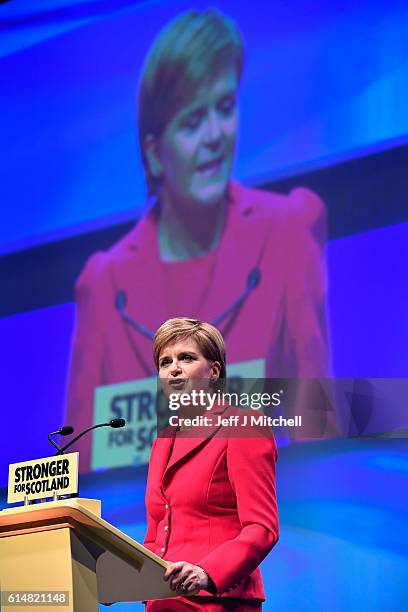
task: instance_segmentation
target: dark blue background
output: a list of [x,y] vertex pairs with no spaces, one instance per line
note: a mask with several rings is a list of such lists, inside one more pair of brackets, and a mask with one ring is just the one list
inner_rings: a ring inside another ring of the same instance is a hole
[[[0,241],[4,318],[0,320],[2,413],[0,485],[6,485],[8,463],[50,454],[45,434],[63,424],[65,385],[74,315],[72,296],[75,252],[85,234],[136,218],[144,211],[145,193],[136,136],[136,91],[141,62],[154,36],[171,17],[191,6],[191,2],[18,0],[0,5],[0,100],[1,132],[0,201],[2,205]],[[405,2],[374,1],[315,3],[289,1],[239,3],[225,0],[214,4],[237,21],[246,41],[247,59],[241,91],[241,128],[236,174],[245,183],[285,189],[285,181],[308,184],[322,193],[328,207],[331,239],[327,249],[329,276],[329,307],[333,368],[335,376],[406,377],[408,358],[408,307],[406,274],[408,233],[404,155],[408,161],[408,115],[406,99],[408,88],[408,10]],[[281,542],[263,565],[268,601],[265,610],[405,610],[407,598],[407,543],[403,524],[407,498],[406,481],[408,462],[406,439],[324,441],[281,449],[278,480],[282,528]],[[131,469],[84,476],[82,494],[102,499],[104,516],[141,541],[143,536],[145,471]],[[50,272],[53,258],[61,246],[64,251],[52,276]],[[391,154],[398,148],[402,156],[397,167]],[[75,265],[82,266],[88,254],[83,252]],[[378,155],[375,167],[367,161]]]

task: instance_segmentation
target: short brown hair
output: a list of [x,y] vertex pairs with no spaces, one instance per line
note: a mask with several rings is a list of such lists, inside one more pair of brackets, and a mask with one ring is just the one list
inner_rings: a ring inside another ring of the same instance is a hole
[[180,317],[170,319],[163,323],[159,328],[154,337],[153,354],[157,370],[159,370],[159,360],[162,350],[167,346],[181,340],[191,339],[196,342],[205,358],[209,361],[218,361],[221,366],[219,379],[226,379],[226,347],[223,337],[217,328],[210,324],[194,319]]
[[209,9],[202,11],[191,10],[181,14],[169,23],[159,34],[148,53],[142,73],[139,88],[139,107],[138,111],[139,141],[145,174],[150,194],[156,190],[155,178],[151,175],[144,149],[146,136],[150,134],[156,138],[160,137],[168,124],[177,112],[192,100],[201,86],[218,77],[219,73],[232,65],[236,67],[238,82],[241,77],[244,53],[242,40],[239,31],[233,22],[217,10]]

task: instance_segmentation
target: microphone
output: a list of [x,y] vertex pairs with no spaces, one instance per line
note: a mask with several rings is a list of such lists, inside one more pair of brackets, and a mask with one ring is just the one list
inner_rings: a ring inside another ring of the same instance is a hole
[[52,434],[49,434],[50,436],[58,434],[63,436],[70,435],[73,433],[74,429],[73,427],[68,425],[69,426],[64,426],[60,428],[57,432],[53,432]]
[[57,454],[63,454],[65,451],[67,449],[83,436],[90,431],[97,428],[104,427],[120,428],[126,425],[125,419],[121,418],[115,418],[106,423],[97,424],[88,428],[83,431],[61,448],[59,448]]
[[239,309],[249,296],[258,286],[261,280],[261,269],[257,266],[248,272],[246,288],[236,300],[233,304],[212,321],[211,320],[212,325],[217,326],[225,319],[230,315],[234,314]]
[[125,290],[121,290],[117,292],[115,302],[116,307],[120,312],[124,310],[126,306],[127,300],[127,296]]
[[121,418],[113,418],[109,423],[110,427],[115,428],[120,428],[125,426],[126,424],[126,423],[125,419]]
[[249,272],[247,280],[247,291],[248,289],[251,291],[256,288],[259,284],[261,279],[261,272],[259,268],[260,267],[255,267]]
[[142,324],[129,315],[125,309],[127,301],[127,296],[125,290],[119,290],[116,295],[115,302],[115,306],[121,317],[135,329],[149,340],[153,340],[154,336],[154,333]]
[[62,427],[58,430],[49,434],[48,435],[48,439],[51,444],[59,451],[61,450],[60,446],[58,446],[52,438],[53,436],[58,435],[66,436],[72,434],[74,430],[72,426],[67,425]]
[[[259,266],[255,266],[248,274],[245,288],[235,301],[224,311],[217,317],[211,321],[211,325],[217,326],[229,316],[236,313],[252,292],[257,288],[261,281],[261,271]],[[115,305],[118,312],[122,319],[132,326],[137,331],[148,339],[153,341],[154,333],[142,324],[129,315],[126,310],[127,296],[125,290],[119,290],[116,295],[115,300]]]

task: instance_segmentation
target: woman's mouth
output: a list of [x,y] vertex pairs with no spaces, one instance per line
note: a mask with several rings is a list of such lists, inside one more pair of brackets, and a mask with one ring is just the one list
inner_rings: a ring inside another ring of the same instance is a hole
[[176,389],[180,389],[184,387],[187,381],[187,379],[170,379],[172,380],[168,380],[168,383],[171,388]]
[[215,174],[220,171],[224,158],[221,156],[208,161],[207,162],[198,164],[197,169],[200,173],[211,176]]

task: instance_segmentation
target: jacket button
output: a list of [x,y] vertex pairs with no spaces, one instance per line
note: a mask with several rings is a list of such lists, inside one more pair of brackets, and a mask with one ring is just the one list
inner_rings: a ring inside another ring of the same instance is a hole
[[166,552],[165,551],[165,547],[162,547],[161,550],[162,553]]
[[168,531],[169,529],[168,525],[165,525],[164,528],[165,531]]
[[167,511],[169,507],[167,503],[165,504],[165,508]]

